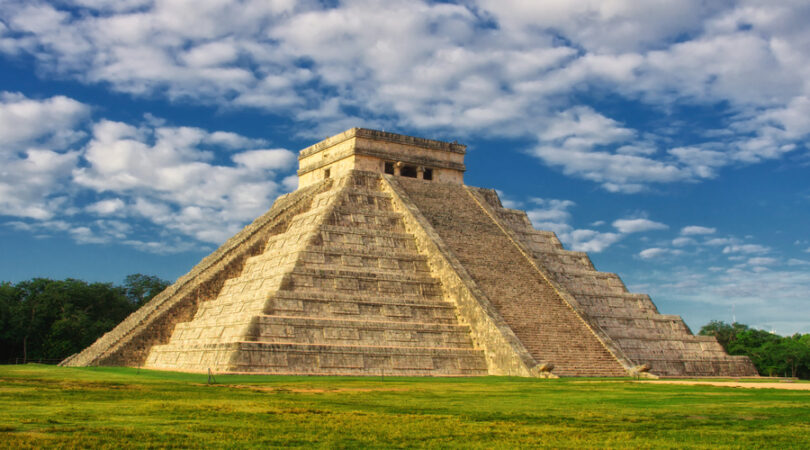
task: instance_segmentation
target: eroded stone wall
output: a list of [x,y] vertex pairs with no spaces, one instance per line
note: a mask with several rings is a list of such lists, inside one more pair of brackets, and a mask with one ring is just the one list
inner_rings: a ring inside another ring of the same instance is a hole
[[572,301],[591,326],[603,333],[636,366],[646,365],[652,373],[665,376],[756,376],[757,372],[748,358],[728,355],[713,337],[694,336],[679,316],[660,314],[648,295],[630,293],[617,275],[596,271],[586,253],[565,250],[553,232],[535,230],[525,212],[503,208],[494,190],[472,188],[473,192],[509,227],[539,265],[543,267],[553,281],[573,297]]

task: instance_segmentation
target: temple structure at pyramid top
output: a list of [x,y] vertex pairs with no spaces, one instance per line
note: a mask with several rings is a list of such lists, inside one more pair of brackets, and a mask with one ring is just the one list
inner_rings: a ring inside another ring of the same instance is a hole
[[444,142],[361,128],[353,128],[302,150],[299,154],[299,187],[304,187],[330,177],[338,177],[352,170],[358,170],[389,174],[444,183],[463,184],[465,145]]
[[553,232],[534,229],[525,212],[503,207],[495,190],[465,186],[464,145],[359,128],[353,128],[300,151],[299,189],[278,198],[268,212],[243,229],[176,282],[82,352],[62,361],[67,366],[120,365],[195,372],[343,375],[395,375],[450,376],[505,375],[536,377],[577,376],[756,376],[756,369],[746,357],[728,355],[713,337],[694,336],[679,316],[660,314],[648,295],[630,293],[617,275],[597,271],[585,253],[565,250]]

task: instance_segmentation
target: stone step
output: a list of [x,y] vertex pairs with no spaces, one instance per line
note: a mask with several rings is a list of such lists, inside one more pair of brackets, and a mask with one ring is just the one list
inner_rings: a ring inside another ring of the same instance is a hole
[[746,357],[732,356],[725,355],[723,358],[683,358],[679,360],[665,359],[649,360],[648,363],[652,367],[651,372],[664,376],[717,376],[718,373],[728,377],[743,376],[751,376],[757,372],[751,362]]
[[621,343],[626,350],[637,354],[642,351],[658,351],[671,349],[675,350],[696,351],[724,351],[721,345],[715,341],[713,342],[689,339],[694,336],[680,337],[654,337],[642,338],[630,336],[620,336],[615,339]]
[[[287,232],[294,232],[308,226],[311,226],[318,222],[323,214],[328,208],[329,204],[326,202],[321,202],[321,203],[304,212],[298,214],[292,217],[290,221],[290,224],[287,229]],[[270,238],[277,238],[282,235],[278,235]]]
[[255,273],[243,271],[241,275],[237,277],[231,278],[225,281],[215,300],[221,297],[228,297],[242,294],[253,291],[261,291],[263,286],[267,288],[272,285],[278,286],[283,279],[284,275],[291,270],[292,266],[285,267],[281,267],[270,270],[259,271]]
[[229,343],[179,347],[170,345],[155,346],[146,367],[173,370],[198,370],[202,367],[210,366],[212,371],[279,374],[405,376],[479,376],[487,374],[483,351],[422,347],[353,346],[257,342],[235,342]]
[[359,212],[393,211],[393,208],[390,195],[379,191],[366,191],[353,189],[344,193],[343,197],[340,199],[339,208],[344,209],[348,209]]
[[544,253],[546,252],[567,251],[553,232],[546,232],[535,230],[513,230],[520,239],[531,251]]
[[651,319],[657,317],[658,315],[657,311],[650,309],[645,309],[638,307],[629,308],[621,307],[593,306],[589,305],[581,308],[586,315],[591,318],[603,317],[607,318],[626,319]]
[[419,283],[434,285],[439,285],[439,281],[431,276],[429,272],[425,271],[421,271],[413,273],[405,273],[404,271],[366,267],[357,267],[338,265],[330,265],[324,264],[317,268],[312,268],[300,265],[293,268],[289,275],[306,276],[321,278],[352,278],[360,280],[370,280],[400,282]]
[[369,248],[375,248],[380,250],[387,249],[416,252],[415,240],[412,235],[405,233],[361,228],[330,225],[322,225],[316,238],[313,242],[314,246],[327,244],[343,246],[347,248],[356,248],[360,247]]
[[585,291],[592,289],[600,289],[606,292],[616,292],[614,293],[628,292],[626,287],[619,277],[613,273],[601,272],[593,270],[577,270],[553,271],[553,268],[547,268],[555,279],[563,284],[570,291],[578,292]]
[[625,370],[617,369],[607,370],[603,367],[599,367],[600,363],[604,363],[601,361],[600,362],[593,361],[589,364],[584,364],[581,366],[564,368],[560,367],[560,368],[555,367],[551,372],[556,375],[562,377],[625,377],[629,375]]
[[401,213],[389,211],[365,210],[358,208],[339,207],[329,215],[325,224],[350,227],[360,227],[370,229],[376,229],[400,232],[404,232],[404,227]]
[[354,248],[346,249],[333,246],[328,246],[313,250],[305,251],[300,254],[299,265],[310,268],[323,268],[336,267],[360,269],[365,268],[376,271],[383,271],[387,270],[400,271],[407,273],[428,273],[430,269],[427,263],[426,257],[415,253],[399,251],[389,252],[365,248]]
[[281,284],[281,289],[294,290],[301,288],[314,288],[328,291],[349,292],[365,292],[373,294],[389,294],[436,295],[440,293],[440,286],[438,281],[426,273],[407,274],[395,271],[373,270],[366,268],[360,270],[341,267],[312,269],[304,267],[296,267],[293,271],[285,275]]
[[421,322],[441,324],[457,324],[458,320],[455,313],[455,308],[452,304],[442,301],[437,297],[429,298],[414,296],[401,296],[397,297],[365,294],[341,293],[310,289],[293,291],[277,291],[267,302],[264,310],[265,314],[291,316],[306,316],[328,318],[362,318],[367,320],[409,322]]
[[664,339],[681,340],[693,337],[684,323],[667,323],[666,321],[658,322],[639,323],[631,327],[626,327],[619,324],[607,325],[598,320],[597,323],[612,339],[646,339],[657,340]]
[[294,291],[288,290],[280,290],[273,293],[269,298],[283,298],[293,300],[306,300],[310,299],[320,301],[355,302],[367,302],[385,304],[408,305],[418,305],[433,306],[445,308],[454,308],[453,304],[445,300],[441,292],[430,295],[414,294],[367,293],[365,292],[342,292],[326,291],[318,289],[298,289]]
[[427,262],[427,257],[415,251],[404,249],[385,249],[366,247],[347,246],[336,244],[325,243],[319,246],[308,248],[300,253],[332,254],[356,256],[360,257],[379,258],[384,257],[405,260],[409,260]]
[[535,260],[539,262],[542,267],[551,272],[555,272],[571,270],[590,271],[597,271],[585,253],[556,249],[536,250],[530,249],[532,255]]
[[615,314],[616,310],[612,310],[610,314],[595,314],[589,316],[595,320],[600,321],[600,325],[623,327],[654,328],[660,328],[666,324],[674,327],[673,329],[686,329],[686,326],[681,317],[676,315],[660,314],[655,314],[635,315],[631,316],[620,314]]
[[468,327],[458,325],[412,322],[373,321],[361,316],[356,320],[307,317],[294,317],[265,315],[255,319],[245,340],[254,341],[339,345],[393,346],[402,347],[432,347],[470,349],[472,344]]
[[349,195],[350,199],[353,196],[365,196],[374,197],[378,199],[386,199],[390,200],[392,198],[391,194],[380,190],[379,181],[378,179],[374,181],[373,187],[369,187],[353,186],[347,189],[345,193]]
[[571,292],[584,313],[590,316],[598,316],[610,313],[615,310],[617,315],[624,310],[637,311],[643,315],[653,315],[658,314],[658,310],[647,295],[624,292],[620,293],[598,294],[593,294],[575,293]]
[[585,252],[564,249],[555,248],[551,249],[535,252],[540,254],[545,255],[552,257],[556,257],[564,259],[569,259],[567,258],[578,260],[590,261],[589,255]]

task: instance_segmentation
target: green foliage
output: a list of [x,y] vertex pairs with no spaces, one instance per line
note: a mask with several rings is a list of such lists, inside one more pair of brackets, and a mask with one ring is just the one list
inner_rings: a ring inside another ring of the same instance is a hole
[[155,277],[137,274],[128,276],[124,286],[115,286],[110,283],[89,283],[77,279],[54,280],[37,278],[13,284],[5,282],[0,284],[0,361],[14,361],[60,360],[86,347],[163,289],[167,283]]
[[810,334],[783,337],[766,331],[751,328],[742,324],[729,324],[719,321],[713,321],[701,328],[699,334],[714,336],[729,354],[736,355],[744,355],[749,357],[761,375],[772,376],[791,376],[810,380]]
[[135,304],[140,307],[162,291],[172,283],[158,277],[141,274],[131,274],[126,277],[124,283],[124,287],[127,297]]
[[4,448],[189,448],[285,448],[289,447],[366,448],[733,448],[810,448],[808,391],[671,385],[648,382],[568,379],[550,380],[503,377],[445,378],[313,377],[225,375],[217,376],[217,385],[206,385],[207,375],[174,373],[123,368],[69,368],[23,365],[0,367],[0,431]]

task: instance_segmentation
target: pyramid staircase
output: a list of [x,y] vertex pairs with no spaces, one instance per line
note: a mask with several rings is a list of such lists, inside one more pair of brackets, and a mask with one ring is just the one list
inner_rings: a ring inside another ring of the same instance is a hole
[[634,364],[645,364],[653,374],[665,376],[748,376],[755,375],[756,371],[747,357],[728,355],[713,336],[694,336],[680,316],[660,314],[648,295],[631,293],[616,274],[597,271],[586,253],[565,250],[554,232],[535,230],[524,211],[503,208],[495,191],[470,187],[472,194],[480,199],[480,203],[504,224],[551,281],[557,285],[580,315],[617,348]]
[[498,311],[508,325],[536,361],[550,361],[554,365],[553,374],[560,376],[627,376],[627,367],[600,340],[593,331],[563,299],[520,251],[503,231],[470,194],[466,186],[452,184],[434,185],[418,180],[399,178],[388,181],[398,184],[461,263],[472,279]]
[[263,252],[248,259],[240,275],[227,281],[216,298],[202,304],[192,321],[177,324],[169,343],[153,347],[146,361],[146,367],[172,370],[293,374],[364,375],[423,375],[446,376],[481,375],[488,373],[483,353],[472,346],[469,326],[459,325],[453,305],[445,301],[438,281],[432,277],[424,256],[418,252],[412,235],[405,232],[401,213],[393,211],[390,196],[379,189],[380,178],[378,174],[356,172],[337,180],[332,188],[317,195],[310,210],[295,216],[286,232],[270,237]]

